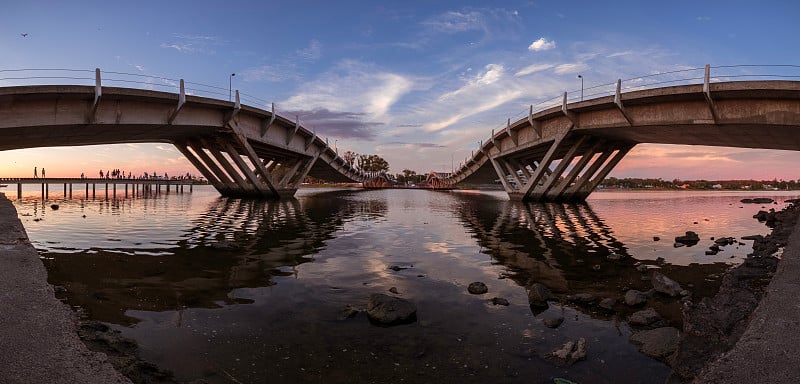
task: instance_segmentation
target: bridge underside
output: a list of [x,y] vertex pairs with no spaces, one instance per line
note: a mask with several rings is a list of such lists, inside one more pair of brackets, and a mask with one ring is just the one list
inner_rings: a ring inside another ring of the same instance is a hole
[[574,135],[567,137],[561,136],[552,141],[514,152],[508,155],[492,157],[488,161],[499,177],[500,182],[512,200],[541,201],[582,201],[596,188],[622,159],[636,144],[625,141],[612,141],[599,137],[588,135]]

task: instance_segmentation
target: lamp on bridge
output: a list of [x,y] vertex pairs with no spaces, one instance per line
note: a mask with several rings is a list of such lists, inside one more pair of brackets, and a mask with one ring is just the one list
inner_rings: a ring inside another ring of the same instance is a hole
[[584,91],[584,79],[582,75],[577,75],[577,77],[581,79],[581,94],[580,101],[583,101]]
[[236,74],[235,73],[231,73],[229,77],[229,101],[231,101],[232,97],[232,76],[233,78]]

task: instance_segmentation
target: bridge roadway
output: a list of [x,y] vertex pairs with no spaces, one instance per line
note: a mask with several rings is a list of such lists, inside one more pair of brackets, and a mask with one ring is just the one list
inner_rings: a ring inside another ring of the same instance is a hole
[[[680,144],[792,150],[800,150],[800,82],[779,80],[711,82],[710,67],[706,65],[703,83],[622,92],[621,80],[616,82],[616,94],[568,104],[565,92],[562,104],[527,116],[492,134],[455,173],[429,182],[436,188],[451,188],[456,185],[501,184],[512,199],[529,200],[584,200],[634,146],[640,143]],[[293,195],[306,175],[334,182],[357,182],[379,186],[383,184],[381,175],[355,169],[321,138],[294,121],[279,116],[274,112],[241,105],[237,91],[235,103],[185,94],[182,80],[179,94],[127,88],[102,87],[100,72],[97,68],[95,86],[25,86],[0,88],[0,150],[40,147],[127,143],[161,142],[173,144],[222,195],[276,198]]]

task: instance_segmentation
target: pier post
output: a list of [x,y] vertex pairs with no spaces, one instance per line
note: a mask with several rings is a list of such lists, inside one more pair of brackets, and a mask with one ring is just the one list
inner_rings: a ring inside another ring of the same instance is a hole
[[117,196],[116,187],[116,183],[113,183],[112,186],[113,189],[113,193],[112,197],[115,201],[116,199],[116,194]]
[[66,198],[67,194],[67,183],[64,183],[63,186],[64,193],[63,194]]
[[96,183],[92,183],[92,199],[94,200],[96,196]]
[[108,195],[109,190],[108,185],[109,185],[107,181],[105,184],[105,199],[108,200],[109,194]]
[[72,183],[69,183],[69,199],[72,199]]
[[126,183],[125,186],[125,198],[128,198],[128,183]]
[[21,200],[22,192],[22,184],[20,181],[17,185],[17,196],[18,200]]

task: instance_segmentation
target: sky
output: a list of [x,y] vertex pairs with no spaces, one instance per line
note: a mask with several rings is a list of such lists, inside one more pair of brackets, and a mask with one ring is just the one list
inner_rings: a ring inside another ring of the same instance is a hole
[[[107,71],[189,81],[217,86],[216,98],[227,99],[229,86],[249,96],[243,103],[269,110],[273,102],[277,113],[315,131],[341,151],[380,155],[389,162],[391,173],[399,173],[406,168],[421,173],[456,169],[490,134],[527,113],[529,106],[568,92],[580,92],[582,75],[585,89],[621,79],[711,65],[774,64],[800,64],[800,1],[527,1],[244,1],[223,3],[218,1],[3,1],[0,24],[0,86],[22,85],[31,80],[12,80],[9,70],[59,68]],[[615,169],[610,176],[674,179],[800,179],[800,152],[730,148],[638,144]],[[161,143],[27,149],[0,152],[0,177],[31,177],[34,167],[46,168],[49,177],[71,177],[116,168],[137,174],[145,172],[177,174],[198,173],[173,146]],[[21,72],[34,77],[37,72]]]

